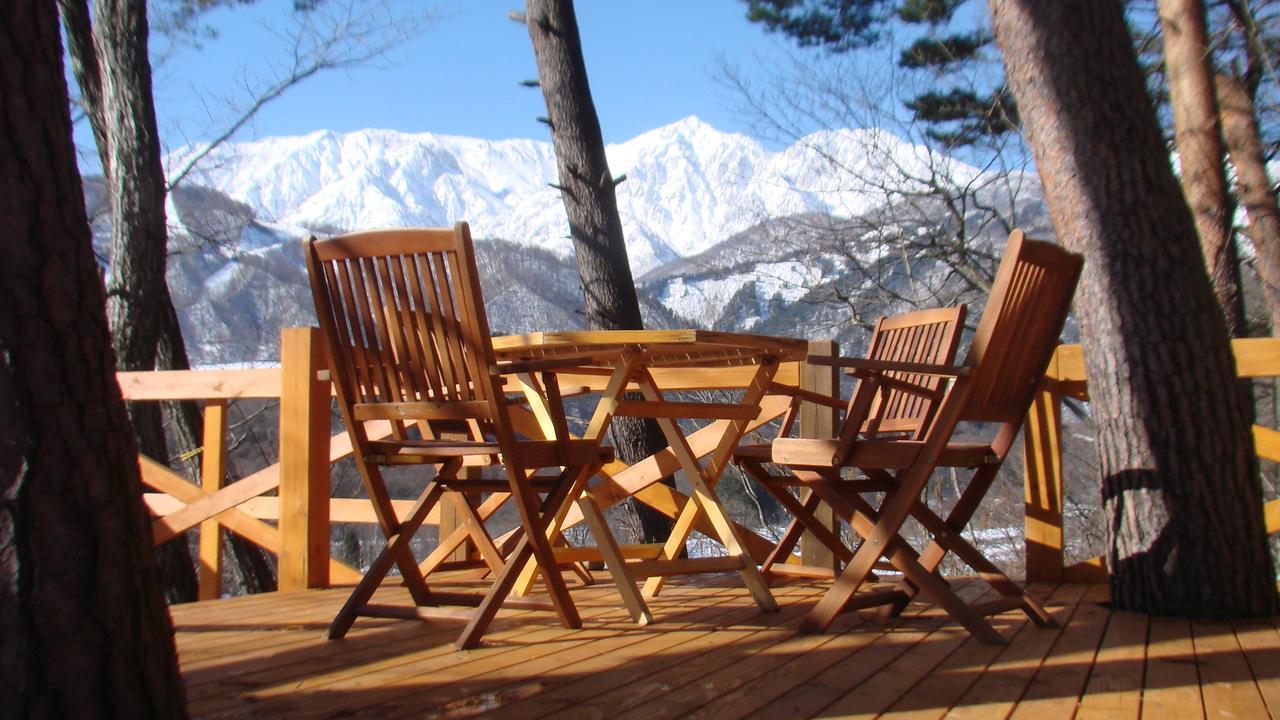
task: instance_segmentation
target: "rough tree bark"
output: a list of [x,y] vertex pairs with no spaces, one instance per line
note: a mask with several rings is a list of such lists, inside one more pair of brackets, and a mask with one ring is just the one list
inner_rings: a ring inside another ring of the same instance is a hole
[[[525,16],[537,64],[539,82],[546,102],[562,195],[567,212],[578,268],[583,283],[588,327],[603,330],[644,328],[627,253],[616,197],[616,181],[608,168],[600,126],[590,91],[572,0],[527,0]],[[617,417],[611,423],[612,438],[619,458],[633,463],[667,446],[655,421]],[[662,542],[670,531],[669,520],[641,503],[633,503],[641,524],[642,542]]]
[[1217,95],[1223,135],[1235,173],[1239,196],[1247,212],[1249,234],[1256,253],[1255,265],[1262,284],[1264,300],[1268,308],[1273,334],[1280,328],[1280,205],[1267,173],[1266,162],[1254,105],[1243,81],[1233,75],[1219,74],[1216,78]]
[[1239,261],[1231,220],[1231,207],[1224,165],[1226,153],[1222,138],[1203,0],[1158,0],[1158,14],[1162,30],[1164,55],[1175,127],[1175,142],[1179,160],[1183,193],[1192,211],[1210,281],[1232,337],[1243,337],[1248,333],[1240,281]]
[[1251,434],[1251,409],[1234,389],[1234,364],[1224,323],[1201,260],[1195,227],[1170,164],[1118,0],[990,0],[996,35],[1036,161],[1057,235],[1064,244],[1087,256],[1077,308],[1083,337],[1098,444],[1102,496],[1107,517],[1113,602],[1120,608],[1157,614],[1199,617],[1265,615],[1277,609],[1276,586],[1264,531],[1258,470]]
[[169,618],[150,558],[150,530],[143,506],[133,433],[119,393],[104,311],[105,301],[92,248],[74,152],[54,2],[0,2],[0,98],[0,188],[0,316],[0,638],[0,717],[185,717],[184,698]]

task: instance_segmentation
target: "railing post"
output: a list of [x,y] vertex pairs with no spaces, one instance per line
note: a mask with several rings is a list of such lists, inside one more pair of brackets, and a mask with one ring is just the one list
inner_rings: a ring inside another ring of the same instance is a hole
[[278,586],[280,590],[293,590],[328,586],[329,582],[330,508],[329,428],[330,422],[330,383],[318,379],[318,374],[325,366],[318,329],[312,328],[285,328],[281,337],[280,454],[280,483],[279,487],[281,551],[278,560]]
[[[814,438],[833,437],[837,410],[810,403],[802,403],[798,417],[798,429],[800,437]],[[803,363],[800,372],[800,388],[832,396],[839,385],[837,369],[833,366],[818,365]],[[836,558],[828,547],[807,532],[802,536],[800,561],[802,565],[838,570]],[[808,351],[809,355],[837,356],[839,352],[837,343],[832,340],[820,341],[810,341]],[[826,528],[837,530],[832,509],[824,503],[817,508],[814,515]]]
[[1063,537],[1063,484],[1061,446],[1061,397],[1057,387],[1057,358],[1056,353],[1041,387],[1037,392],[1024,426],[1025,558],[1025,574],[1028,581],[1055,582],[1062,579],[1064,564]]
[[[223,399],[213,399],[205,401],[203,416],[203,444],[201,458],[201,486],[207,493],[215,493],[221,488],[226,472],[227,401]],[[201,522],[199,533],[199,560],[198,599],[202,601],[220,598],[223,561],[223,547],[220,521],[215,517]]]

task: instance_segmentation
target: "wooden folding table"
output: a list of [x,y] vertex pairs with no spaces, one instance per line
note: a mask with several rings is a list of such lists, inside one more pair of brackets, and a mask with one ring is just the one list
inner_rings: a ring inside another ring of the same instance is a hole
[[[571,374],[608,376],[583,438],[603,442],[613,416],[649,417],[657,422],[692,486],[691,497],[678,514],[672,531],[658,558],[627,563],[630,577],[648,577],[643,593],[650,598],[658,593],[666,576],[695,573],[737,571],[761,610],[774,611],[778,608],[752,557],[747,551],[713,489],[744,432],[761,413],[761,400],[778,389],[772,384],[780,362],[803,360],[809,347],[807,341],[789,338],[695,330],[658,330],[650,331],[605,331],[545,332],[493,338],[497,361],[524,364],[533,370],[541,360],[579,359]],[[670,387],[691,388],[698,384],[691,376],[711,368],[744,368],[742,395],[737,402],[670,400],[667,396]],[[700,517],[708,521],[716,539],[727,549],[727,557],[679,558],[684,544]],[[676,421],[680,419],[718,420],[721,432],[703,466],[687,437]],[[531,387],[526,395],[536,416],[540,415],[537,405],[548,389]],[[567,429],[544,426],[544,432],[564,437]],[[643,400],[627,398],[628,392],[639,392]],[[560,524],[550,530],[559,533]]]

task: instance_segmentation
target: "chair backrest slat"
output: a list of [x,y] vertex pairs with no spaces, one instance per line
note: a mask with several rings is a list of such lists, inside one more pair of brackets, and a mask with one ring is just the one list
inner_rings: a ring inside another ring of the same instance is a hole
[[456,369],[454,384],[445,392],[452,397],[464,400],[472,399],[467,389],[470,381],[466,359],[466,340],[463,336],[461,323],[450,322],[451,318],[461,317],[463,311],[454,295],[459,289],[451,282],[443,281],[452,274],[452,278],[458,278],[459,274],[457,267],[452,261],[456,260],[456,256],[433,255],[430,262],[434,265],[442,303],[441,316],[444,321],[445,333],[451,364],[447,366]]
[[1084,259],[1051,243],[1027,239],[1019,229],[1011,235],[989,299],[965,362],[972,370],[972,390],[962,420],[1021,422],[1061,335]]
[[[474,250],[465,223],[452,229],[371,231],[309,242],[307,253],[318,317],[324,332],[341,401],[348,404],[433,402],[466,404],[462,415],[484,425],[497,418],[496,390],[487,370],[492,361],[492,348],[475,270]],[[476,408],[489,408],[478,417]]]
[[[877,321],[866,355],[869,360],[949,365],[954,359],[966,311],[964,306],[919,311],[883,318]],[[921,436],[933,414],[937,402],[899,389],[891,389],[876,399],[860,429],[864,431],[872,427],[880,434],[904,434],[914,437]],[[896,372],[889,372],[889,377],[933,390],[943,381],[936,376]],[[840,437],[853,437],[847,427]]]

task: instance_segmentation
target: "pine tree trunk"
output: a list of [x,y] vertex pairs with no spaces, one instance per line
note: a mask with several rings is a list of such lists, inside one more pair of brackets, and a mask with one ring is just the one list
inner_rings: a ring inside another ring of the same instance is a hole
[[0,115],[0,281],[0,494],[0,675],[0,717],[185,717],[184,698],[169,619],[150,557],[150,532],[143,504],[133,433],[119,393],[104,310],[105,301],[93,253],[74,154],[54,2],[0,2],[0,93],[6,109]]
[[1093,416],[1097,427],[1102,498],[1108,522],[1113,600],[1118,608],[1165,615],[1234,617],[1272,614],[1277,608],[1276,587],[1264,529],[1258,468],[1251,435],[1251,409],[1235,389],[1234,366],[1225,325],[1201,259],[1195,226],[1169,162],[1118,0],[990,0],[997,40],[1003,52],[1009,80],[1021,110],[1057,235],[1063,243],[1087,257],[1076,305],[1084,342]]
[[155,117],[147,39],[146,0],[99,0],[95,5],[93,37],[101,71],[103,112],[106,122],[107,150],[112,224],[111,243],[111,267],[107,279],[107,314],[120,370],[154,370],[164,288],[167,253],[167,231],[164,206],[165,193],[163,167]]
[[[86,0],[58,0],[82,104],[92,128],[109,190],[112,216],[111,267],[107,282],[113,346],[122,370],[153,370],[163,306],[170,303],[164,274],[167,256],[167,229],[164,211],[164,182],[151,89],[144,2],[130,0],[97,3],[93,21]],[[165,582],[166,596],[172,602],[189,602],[198,599],[197,578],[185,535],[155,548],[156,560]],[[162,463],[168,459],[161,409],[156,403],[135,403],[129,409],[142,453]],[[122,154],[128,157],[123,163],[115,159]]]
[[1162,30],[1165,62],[1175,126],[1175,141],[1180,164],[1183,193],[1192,211],[1205,263],[1216,297],[1225,317],[1231,337],[1244,337],[1248,332],[1240,283],[1239,260],[1231,220],[1230,202],[1224,166],[1225,155],[1215,93],[1214,75],[1208,42],[1204,0],[1158,0],[1158,12]]
[[1255,265],[1262,283],[1264,299],[1270,316],[1273,336],[1280,327],[1280,206],[1268,176],[1263,148],[1253,102],[1241,80],[1232,75],[1220,74],[1215,78],[1223,134],[1236,177],[1239,196],[1245,207],[1248,219],[1248,231],[1256,253]]
[[[527,0],[525,14],[537,64],[539,80],[547,107],[562,194],[567,213],[578,267],[583,284],[588,327],[601,330],[638,329],[644,328],[616,201],[615,180],[608,167],[601,130],[589,87],[572,0]],[[667,446],[655,422],[620,416],[610,423],[616,453],[626,462],[636,462]],[[643,542],[661,542],[671,530],[667,519],[641,503],[633,503],[642,526]]]

